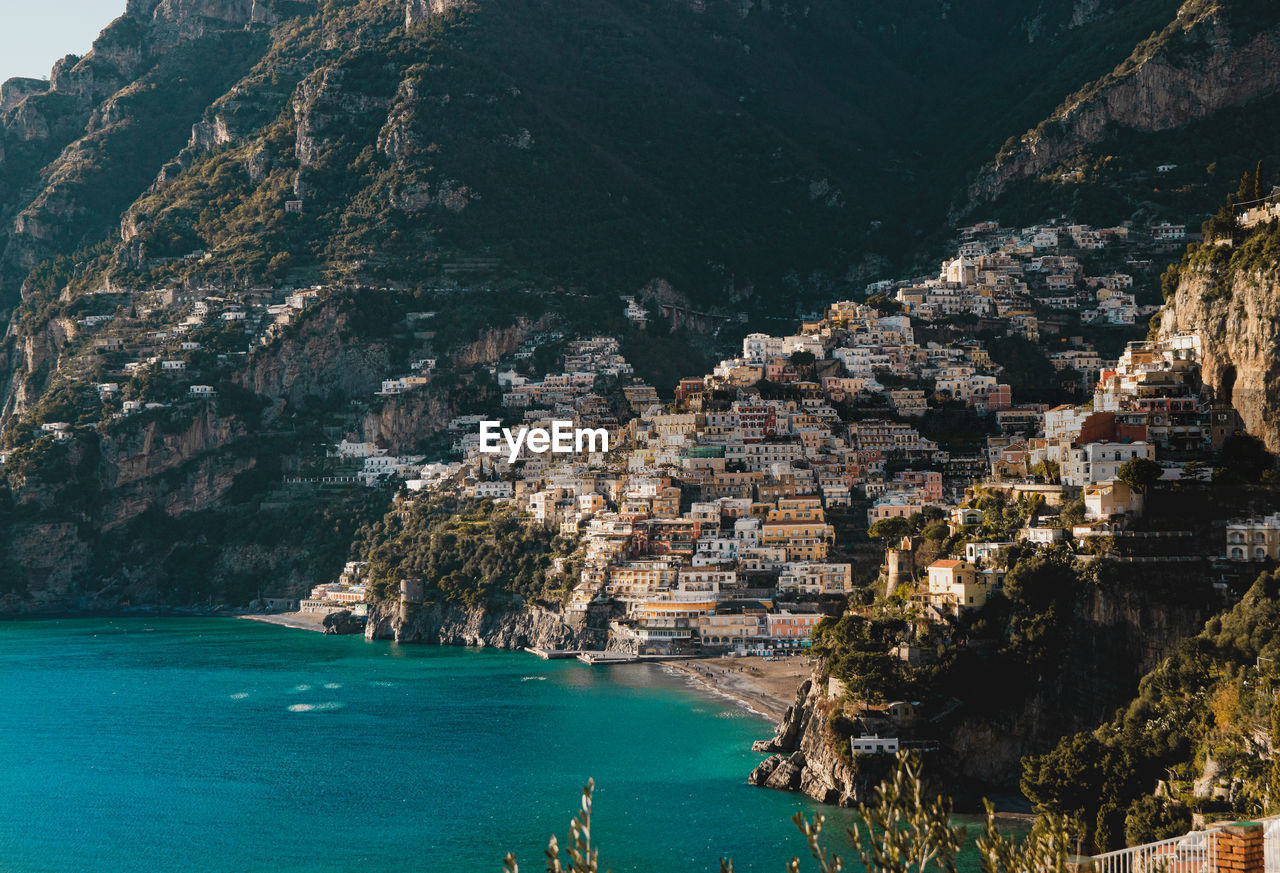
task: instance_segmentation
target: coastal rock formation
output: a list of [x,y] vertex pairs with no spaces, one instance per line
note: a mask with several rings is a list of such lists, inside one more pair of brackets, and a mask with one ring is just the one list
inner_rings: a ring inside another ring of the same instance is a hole
[[371,340],[357,344],[348,341],[359,330],[367,316],[360,294],[332,296],[300,318],[278,341],[256,353],[238,378],[244,387],[259,395],[294,405],[309,396],[325,399],[334,393],[348,397],[371,395],[380,388],[382,380],[391,367],[387,341]]
[[548,649],[605,649],[608,633],[608,611],[593,610],[580,617],[533,605],[511,604],[508,608],[468,607],[455,604],[410,604],[382,603],[372,608],[366,629],[366,639],[393,639],[397,642],[439,645],[488,646],[510,649],[529,647]]
[[351,635],[363,633],[365,628],[365,624],[353,616],[351,610],[342,610],[337,612],[330,613],[325,616],[322,623],[325,635]]
[[753,751],[775,753],[754,769],[748,780],[752,785],[800,792],[820,802],[850,807],[864,800],[868,780],[855,771],[849,762],[837,753],[837,741],[827,726],[827,719],[833,708],[823,691],[827,688],[826,678],[817,668],[813,678],[805,681],[797,692],[796,703],[788,708],[774,738],[754,744]]
[[450,9],[461,7],[466,0],[406,0],[405,19],[405,28],[410,28],[427,21],[432,17],[440,14]]
[[[1172,653],[1181,641],[1195,634],[1222,603],[1213,593],[1207,566],[1189,573],[1181,587],[1160,581],[1159,573],[1130,572],[1123,583],[1103,582],[1076,601],[1070,634],[1061,665],[1028,688],[1010,689],[999,701],[979,707],[955,698],[948,709],[911,728],[911,737],[938,742],[941,752],[928,756],[926,773],[960,803],[976,808],[982,795],[1016,791],[1024,755],[1047,752],[1063,735],[1093,728],[1132,696],[1142,675]],[[831,695],[828,668],[820,662],[779,725],[774,738],[754,744],[754,751],[772,753],[748,778],[753,785],[800,792],[824,803],[859,804],[884,774],[889,756],[849,756],[846,737],[832,730],[842,704],[838,687]],[[934,682],[934,693],[949,694],[944,678]]]
[[1280,452],[1280,321],[1280,279],[1275,272],[1237,272],[1229,276],[1220,276],[1208,268],[1183,269],[1175,292],[1162,311],[1159,334],[1167,340],[1182,334],[1198,333],[1200,339],[1202,379],[1218,399],[1231,404],[1249,433],[1263,441],[1270,452]]
[[1274,93],[1280,88],[1280,23],[1272,13],[1259,23],[1254,5],[1225,0],[1186,0],[1173,23],[1136,47],[1132,55],[1113,71],[1067,98],[1046,121],[1006,145],[991,163],[982,169],[968,191],[970,206],[994,200],[1015,180],[1036,176],[1120,128],[1149,133],[1169,130]]

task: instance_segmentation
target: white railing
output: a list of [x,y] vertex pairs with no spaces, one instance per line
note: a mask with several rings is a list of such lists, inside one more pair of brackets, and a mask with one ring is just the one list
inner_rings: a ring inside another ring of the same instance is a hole
[[1265,873],[1280,873],[1280,817],[1272,817],[1261,820],[1264,826],[1264,847]]
[[1197,831],[1183,836],[1106,853],[1092,858],[1094,873],[1215,873],[1214,854],[1217,831]]
[[[1183,836],[1115,851],[1092,857],[1092,873],[1217,873],[1215,849],[1219,827],[1201,831],[1194,831]],[[1253,820],[1264,826],[1264,849],[1265,873],[1280,873],[1280,815]]]

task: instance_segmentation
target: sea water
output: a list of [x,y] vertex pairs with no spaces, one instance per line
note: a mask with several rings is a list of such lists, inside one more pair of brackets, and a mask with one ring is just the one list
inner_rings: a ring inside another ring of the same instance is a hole
[[[396,645],[228,619],[127,619],[0,621],[0,871],[7,873],[184,873],[188,871],[500,871],[505,852],[514,851],[524,871],[541,870],[548,835],[564,837],[588,778],[596,780],[593,835],[602,866],[617,873],[718,871],[718,858],[731,857],[739,871],[779,871],[806,847],[789,817],[819,808],[799,797],[747,786],[745,777],[763,756],[750,752],[751,741],[771,734],[772,725],[731,702],[706,696],[654,665],[585,666],[575,661],[544,661],[524,653]],[[852,814],[826,807],[832,836],[841,835]]]

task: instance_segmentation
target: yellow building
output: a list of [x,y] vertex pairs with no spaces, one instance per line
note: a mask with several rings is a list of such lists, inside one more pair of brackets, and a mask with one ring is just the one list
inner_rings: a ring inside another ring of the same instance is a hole
[[622,600],[643,600],[651,597],[659,591],[668,590],[676,585],[678,578],[678,566],[671,561],[635,561],[609,568],[606,589],[610,595]]
[[681,488],[673,486],[660,488],[657,494],[652,500],[652,513],[655,518],[680,518]]
[[972,564],[961,560],[948,559],[936,561],[928,567],[928,604],[939,612],[952,614],[958,617],[963,610],[980,608],[986,604],[991,586],[989,582],[977,572],[977,568]]
[[745,647],[754,639],[763,633],[762,623],[763,609],[755,612],[721,613],[708,613],[697,618],[697,629],[701,643],[705,646],[723,646],[733,648]]

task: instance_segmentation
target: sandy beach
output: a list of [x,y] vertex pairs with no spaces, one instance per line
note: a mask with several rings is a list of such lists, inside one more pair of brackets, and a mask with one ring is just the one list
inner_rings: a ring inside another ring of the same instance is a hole
[[780,721],[786,709],[794,703],[797,689],[811,674],[811,663],[807,657],[789,657],[770,662],[757,656],[734,658],[727,657],[665,662],[670,667],[674,668],[712,691],[735,699],[752,709],[776,721]]
[[242,619],[278,625],[298,629],[309,630],[323,633],[324,629],[323,624],[325,613],[312,613],[293,612],[287,613],[252,614],[237,616]]

